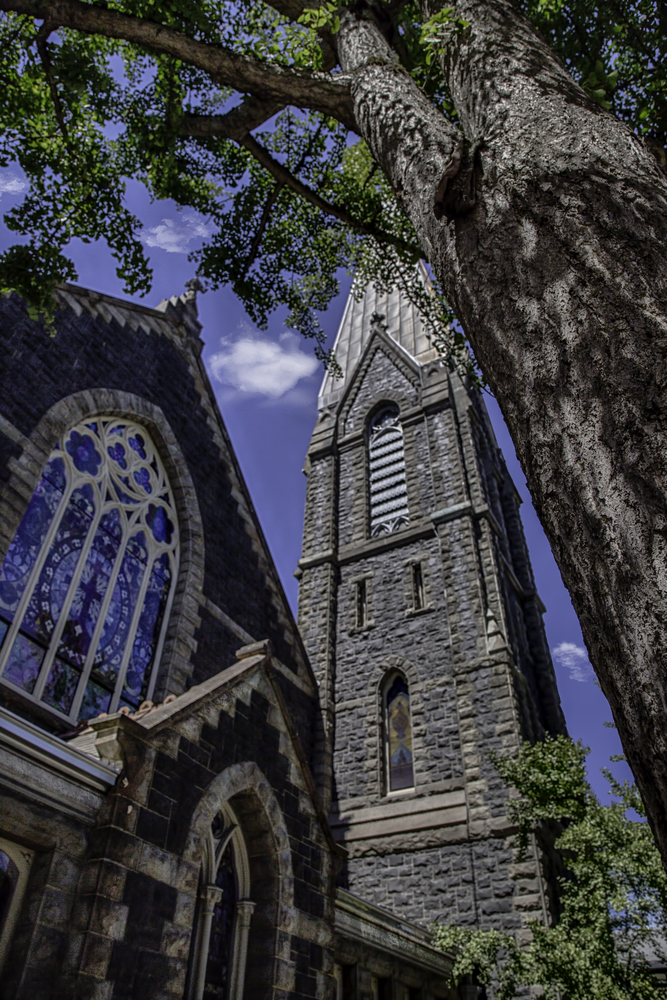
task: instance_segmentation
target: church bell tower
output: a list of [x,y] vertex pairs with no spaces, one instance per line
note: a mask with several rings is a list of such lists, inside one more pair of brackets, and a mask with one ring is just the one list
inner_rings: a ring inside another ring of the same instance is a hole
[[482,395],[448,370],[430,344],[418,311],[399,290],[383,295],[368,287],[361,299],[349,298],[334,347],[344,377],[325,376],[319,398],[319,415],[305,464],[308,481],[302,558],[299,563],[299,625],[318,680],[332,756],[331,825],[348,854],[342,885],[351,892],[424,926],[436,921],[520,931],[528,919],[548,919],[549,879],[538,845],[518,864],[506,809],[508,793],[488,757],[488,752],[515,753],[521,742],[566,731],[519,511],[520,500],[496,442]]

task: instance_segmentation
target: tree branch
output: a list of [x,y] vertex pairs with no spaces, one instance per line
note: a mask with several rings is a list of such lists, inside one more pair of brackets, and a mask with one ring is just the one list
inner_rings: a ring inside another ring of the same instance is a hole
[[[243,276],[244,278],[255,260],[274,205],[284,187],[283,183],[279,181],[275,185],[264,206],[259,225],[252,242],[250,250],[243,267]],[[322,130],[321,122],[315,133],[311,135],[308,144],[295,168],[296,176],[303,167],[310,156]]]
[[251,97],[245,99],[238,105],[225,114],[219,115],[201,115],[185,114],[179,122],[176,129],[179,135],[195,138],[206,138],[214,136],[239,141],[244,136],[279,112],[285,106],[284,102],[272,101]]
[[263,209],[262,215],[256,232],[253,238],[249,252],[243,266],[242,275],[244,279],[255,260],[274,205],[285,185],[281,182],[277,182],[269,195]]
[[57,123],[65,141],[67,149],[72,152],[70,140],[56,83],[53,77],[48,46],[48,38],[55,27],[45,20],[36,37],[36,46],[50,91]]
[[296,177],[280,163],[249,134],[239,140],[239,144],[248,149],[259,163],[273,175],[279,183],[292,189],[306,201],[312,204],[326,214],[339,219],[359,233],[371,236],[383,243],[388,243],[403,251],[419,256],[422,252],[418,245],[409,243],[398,237],[355,219],[346,209],[328,202]]
[[215,83],[258,97],[319,111],[340,121],[350,129],[355,130],[349,79],[345,75],[295,70],[264,62],[255,57],[236,53],[220,46],[199,41],[176,30],[154,22],[77,0],[0,0],[0,10],[34,17],[88,34],[96,34],[124,40],[162,54],[170,55],[207,72]]

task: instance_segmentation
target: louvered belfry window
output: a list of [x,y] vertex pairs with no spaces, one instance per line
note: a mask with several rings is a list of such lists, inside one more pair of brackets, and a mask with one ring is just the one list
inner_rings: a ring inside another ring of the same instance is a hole
[[370,521],[371,537],[392,532],[409,523],[403,431],[400,423],[398,407],[392,406],[383,409],[374,416],[369,427]]

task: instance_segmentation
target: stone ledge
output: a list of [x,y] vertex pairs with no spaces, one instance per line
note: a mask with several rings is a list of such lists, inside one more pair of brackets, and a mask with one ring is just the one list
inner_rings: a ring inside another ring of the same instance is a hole
[[421,798],[387,802],[381,805],[353,811],[331,818],[331,826],[336,839],[346,842],[371,839],[405,833],[466,824],[467,810],[464,791],[460,790]]
[[437,950],[431,945],[429,936],[426,931],[411,922],[400,920],[392,914],[339,888],[336,893],[335,928],[340,937],[357,941],[384,952],[389,952],[393,958],[398,957],[410,964],[418,966],[445,978],[453,965],[450,956]]

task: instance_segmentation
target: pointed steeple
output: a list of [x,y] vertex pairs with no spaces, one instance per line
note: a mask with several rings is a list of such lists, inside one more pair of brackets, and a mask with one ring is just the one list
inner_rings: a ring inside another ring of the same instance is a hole
[[[424,363],[438,357],[427,336],[425,325],[418,310],[398,286],[389,293],[378,293],[372,285],[367,286],[361,298],[356,297],[357,288],[353,284],[337,335],[334,347],[335,356],[343,372],[343,377],[337,379],[328,373],[324,377],[318,400],[318,407],[322,409],[337,403],[348,383],[373,331],[378,324],[406,351],[418,362]],[[429,284],[425,268],[419,263],[419,275],[425,286]]]

